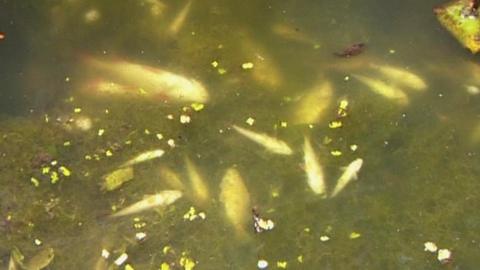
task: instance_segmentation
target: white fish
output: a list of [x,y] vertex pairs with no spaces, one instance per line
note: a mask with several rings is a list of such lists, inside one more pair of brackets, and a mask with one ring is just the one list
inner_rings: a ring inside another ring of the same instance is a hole
[[416,74],[412,72],[402,68],[389,65],[383,65],[371,64],[370,66],[378,71],[397,84],[403,85],[410,88],[421,91],[427,89],[427,84],[421,77]]
[[330,197],[334,197],[345,188],[346,185],[352,181],[352,180],[357,179],[357,175],[363,164],[363,159],[359,158],[350,163],[345,169],[343,173],[338,180],[336,185]]
[[326,198],[326,187],[323,170],[321,166],[318,161],[318,159],[314,152],[313,148],[309,139],[306,135],[304,138],[304,157],[305,169],[307,176],[307,182],[310,187],[314,193],[321,196],[322,198]]
[[[153,99],[169,99],[180,102],[198,102],[203,103],[207,101],[209,96],[207,91],[201,83],[195,80],[164,70],[125,61],[116,61],[99,59],[92,57],[85,57],[84,60],[87,65],[116,83],[116,84],[109,87],[98,88],[94,87],[89,90],[96,91],[115,94],[122,95],[131,91],[141,92],[143,96]],[[131,87],[130,91],[127,87]]]
[[184,7],[183,7],[174,19],[170,25],[168,29],[168,33],[172,35],[174,35],[178,33],[183,26],[188,15],[190,11],[193,0],[188,0]]
[[387,98],[395,101],[401,105],[408,105],[409,101],[407,96],[402,90],[392,86],[382,81],[365,76],[359,75],[351,75],[355,78],[366,85],[374,92]]
[[125,167],[127,167],[140,163],[157,158],[162,157],[165,152],[164,150],[160,149],[154,149],[156,150],[152,150],[144,152],[129,160],[122,165],[121,164],[120,168]]
[[195,199],[199,202],[202,203],[206,202],[209,197],[209,192],[206,184],[203,178],[199,172],[197,168],[193,163],[188,157],[185,157],[185,162],[188,174]]
[[249,192],[245,184],[238,171],[234,168],[229,168],[223,177],[221,182],[220,189],[221,189],[219,199],[223,204],[226,216],[230,222],[235,228],[240,237],[245,233],[245,227],[247,222],[251,220],[251,204]]
[[326,81],[325,82],[316,84],[312,89],[308,90],[294,106],[295,106],[292,119],[292,122],[296,124],[312,124],[316,123],[321,120],[321,119],[331,104],[333,95],[333,91],[330,82]]
[[238,132],[244,136],[257,143],[261,145],[273,153],[284,155],[290,155],[294,152],[292,150],[284,141],[274,138],[262,133],[258,133],[233,125],[233,128]]
[[175,190],[165,190],[161,192],[153,195],[149,195],[145,198],[111,215],[110,217],[119,217],[134,214],[151,209],[157,207],[161,207],[170,205],[182,196],[182,192]]

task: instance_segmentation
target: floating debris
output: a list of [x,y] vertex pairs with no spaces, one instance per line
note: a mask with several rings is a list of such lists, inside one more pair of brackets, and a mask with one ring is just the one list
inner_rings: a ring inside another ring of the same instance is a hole
[[115,265],[120,266],[124,263],[125,263],[128,258],[128,254],[126,253],[122,253],[114,262]]
[[204,104],[200,103],[192,103],[191,106],[193,110],[198,112],[199,111],[203,110],[205,106]]
[[107,175],[102,177],[103,178],[103,182],[101,185],[101,189],[105,191],[110,191],[115,190],[119,188],[125,183],[133,179],[134,175],[134,171],[132,167],[127,167],[119,169],[118,169],[112,172]]
[[162,157],[165,152],[164,150],[160,149],[156,149],[154,150],[150,150],[142,153],[138,155],[134,158],[126,162],[122,165],[119,167],[125,167],[130,166],[147,161],[157,158]]
[[137,241],[141,241],[145,240],[146,236],[147,236],[146,233],[142,232],[139,232],[135,234],[135,238]]
[[191,119],[192,118],[188,115],[181,115],[180,118],[180,123],[185,124],[190,123]]
[[329,124],[329,128],[334,129],[339,128],[343,126],[343,123],[341,121],[335,120],[334,121],[330,121]]
[[191,270],[196,266],[196,262],[191,258],[187,257],[186,252],[183,252],[181,257],[179,261],[180,267],[181,265],[184,269],[185,270]]
[[171,204],[181,197],[182,197],[182,192],[175,190],[166,190],[159,193],[152,195],[147,196],[143,199],[111,215],[110,217],[119,217],[134,214],[148,210],[157,207],[162,207],[167,206]]
[[325,242],[329,241],[330,239],[330,237],[328,236],[323,235],[325,236],[320,236],[320,241]]
[[254,124],[255,120],[254,118],[250,117],[249,118],[248,117],[246,121],[245,121],[248,125],[252,126]]
[[102,136],[104,134],[105,130],[103,129],[99,129],[97,134],[98,136]]
[[273,229],[275,225],[273,221],[269,219],[266,220],[260,217],[260,216],[257,209],[255,208],[256,207],[252,208],[254,231],[257,233],[261,233],[265,231],[268,231],[273,230]]
[[424,245],[424,250],[429,252],[433,253],[437,252],[438,248],[436,244],[432,242],[425,242]]
[[196,209],[192,206],[191,205],[188,212],[184,214],[183,218],[185,219],[183,220],[193,221],[198,218],[205,220],[206,216],[207,215],[203,212],[199,212],[197,215]]
[[349,236],[350,239],[356,239],[361,237],[361,234],[357,232],[352,232]]
[[443,264],[447,264],[451,262],[452,260],[452,252],[450,250],[446,249],[440,249],[438,250],[438,254],[437,258],[439,262]]
[[251,69],[253,69],[254,65],[252,62],[247,62],[245,63],[244,63],[241,65],[242,69],[246,70]]
[[268,265],[268,262],[266,260],[260,259],[259,261],[258,259],[257,265],[258,269],[267,269]]
[[287,267],[287,262],[285,261],[277,261],[277,268],[282,269],[286,269]]

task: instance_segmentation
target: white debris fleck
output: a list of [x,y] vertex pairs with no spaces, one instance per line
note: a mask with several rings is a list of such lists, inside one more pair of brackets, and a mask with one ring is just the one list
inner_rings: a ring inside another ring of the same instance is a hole
[[122,253],[114,262],[115,265],[120,266],[128,259],[128,254],[124,253]]
[[35,239],[34,242],[35,245],[38,246],[42,245],[42,241],[39,239]]
[[330,239],[330,237],[325,235],[320,237],[320,241],[325,242],[329,241]]
[[98,10],[94,9],[91,9],[85,13],[84,18],[86,23],[92,23],[96,21],[100,18],[100,14]]
[[254,118],[250,117],[248,119],[247,117],[246,123],[251,126],[254,124],[255,120]]
[[359,147],[355,144],[354,144],[350,145],[351,152],[352,151],[356,151],[358,148]]
[[266,269],[268,266],[268,262],[265,260],[262,259],[258,261],[257,264],[258,269]]
[[101,254],[102,257],[106,259],[108,259],[110,255],[110,252],[108,250],[104,249],[102,249]]
[[434,253],[438,250],[438,248],[436,244],[432,242],[425,242],[424,245],[424,251],[426,251]]
[[480,94],[480,88],[478,86],[472,85],[465,85],[466,90],[468,94],[475,95],[476,95]]
[[135,237],[137,241],[143,241],[146,237],[146,233],[142,232],[139,232],[135,234]]
[[443,263],[447,263],[451,260],[452,254],[450,250],[446,249],[439,249],[437,258],[443,265]]
[[189,123],[190,123],[191,119],[191,117],[187,115],[181,115],[180,118],[180,123],[184,124]]
[[157,133],[156,136],[158,140],[162,140],[163,139],[163,135],[161,133]]
[[98,136],[102,136],[104,134],[105,130],[103,129],[99,129],[98,132]]
[[168,145],[173,148],[175,147],[175,141],[173,139],[169,139],[167,142]]
[[251,69],[255,66],[254,65],[252,62],[247,62],[242,64],[242,69],[246,70]]
[[168,114],[166,118],[170,120],[173,120],[174,118],[175,117],[171,114],[169,114],[169,116]]

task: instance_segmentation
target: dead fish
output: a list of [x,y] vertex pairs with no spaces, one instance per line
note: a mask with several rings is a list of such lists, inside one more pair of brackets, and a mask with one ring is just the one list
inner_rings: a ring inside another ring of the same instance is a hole
[[408,96],[400,89],[395,87],[388,84],[383,81],[365,76],[361,75],[352,74],[352,76],[364,84],[368,86],[371,91],[384,97],[396,101],[400,105],[407,105],[409,102]]
[[362,53],[365,49],[366,48],[366,44],[364,43],[356,43],[349,46],[342,51],[340,52],[336,52],[333,54],[339,57],[344,57],[346,58],[358,55]]
[[117,60],[118,61],[97,58],[85,55],[82,59],[90,69],[91,68],[100,75],[115,83],[112,87],[102,83],[102,87],[84,88],[94,92],[91,94],[116,94],[121,96],[132,91],[140,91],[142,96],[154,100],[162,100],[167,99],[176,102],[196,102],[205,103],[208,99],[208,93],[203,85],[197,81],[169,71],[153,67],[125,61]]
[[162,207],[167,206],[173,203],[178,199],[182,197],[182,192],[175,190],[165,190],[156,194],[147,196],[143,199],[109,216],[112,218],[124,216],[134,214],[158,207]]
[[296,124],[314,124],[320,121],[331,104],[333,96],[333,90],[330,81],[324,81],[316,84],[303,95],[294,105],[295,106],[293,111],[292,122]]
[[245,234],[245,227],[249,219],[251,206],[250,196],[247,188],[243,180],[238,171],[234,168],[230,168],[225,172],[220,185],[220,194],[219,199],[223,204],[225,211],[226,217],[235,228],[239,238]]
[[164,150],[160,149],[154,149],[156,150],[152,150],[144,152],[129,160],[122,165],[121,164],[120,168],[127,167],[140,163],[157,158],[162,157],[165,152]]
[[233,128],[238,132],[249,139],[261,145],[271,152],[274,153],[284,155],[291,155],[293,152],[291,148],[283,141],[276,138],[274,138],[262,133],[258,133],[233,125]]
[[345,168],[343,173],[338,180],[336,185],[330,197],[334,197],[340,193],[346,186],[350,182],[358,177],[357,175],[361,168],[363,164],[363,159],[359,158],[353,161]]
[[421,77],[414,73],[406,69],[389,65],[384,65],[370,64],[371,67],[377,70],[384,75],[390,80],[394,81],[394,83],[400,84],[412,89],[421,91],[426,89],[427,85]]
[[190,11],[193,0],[188,0],[184,7],[182,8],[170,25],[168,29],[168,33],[172,35],[174,35],[178,33],[184,24],[187,17]]
[[306,135],[304,138],[304,159],[305,169],[307,176],[307,182],[309,186],[315,194],[319,195],[323,198],[327,197],[326,196],[326,185],[325,183],[323,169],[319,163],[316,155],[314,151],[309,138]]
[[208,200],[209,196],[209,192],[206,184],[204,180],[194,163],[187,157],[185,157],[185,162],[188,174],[193,192],[194,197],[198,202],[203,203],[204,203]]
[[159,174],[162,179],[167,185],[170,188],[178,190],[183,191],[185,190],[185,186],[181,180],[179,175],[174,171],[170,168],[166,166],[160,166],[158,170]]
[[302,32],[297,28],[293,26],[287,24],[283,24],[277,23],[278,24],[274,24],[272,28],[272,32],[278,36],[284,39],[290,40],[309,45],[317,45],[317,42],[310,37],[306,34]]

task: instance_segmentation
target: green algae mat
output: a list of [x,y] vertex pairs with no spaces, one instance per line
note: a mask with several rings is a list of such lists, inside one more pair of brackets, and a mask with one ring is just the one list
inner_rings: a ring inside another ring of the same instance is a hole
[[480,20],[478,14],[478,10],[474,9],[473,10],[469,7],[469,3],[473,3],[473,1],[457,0],[435,8],[434,13],[444,28],[454,35],[457,40],[465,47],[469,49],[473,53],[478,53],[480,50]]

